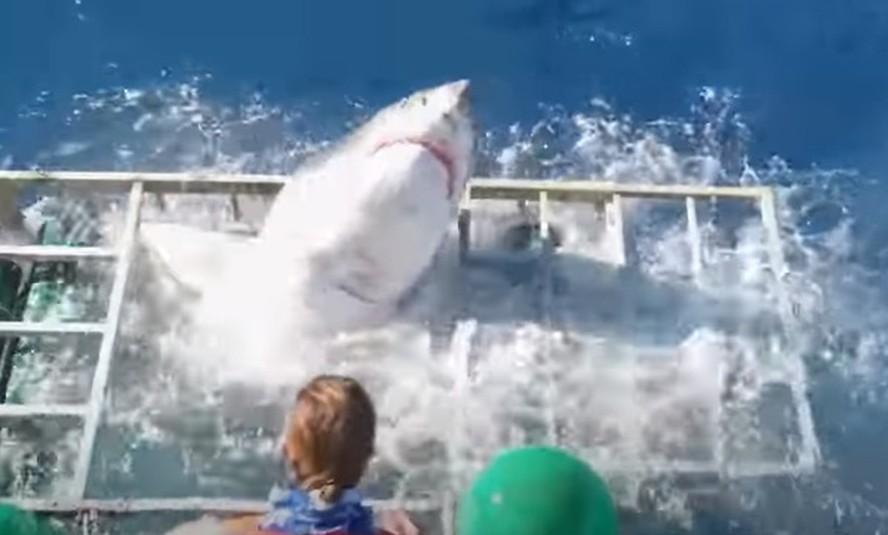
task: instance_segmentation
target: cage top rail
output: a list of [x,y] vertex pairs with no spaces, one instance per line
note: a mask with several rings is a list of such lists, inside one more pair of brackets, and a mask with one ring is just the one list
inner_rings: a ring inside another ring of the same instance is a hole
[[[469,184],[469,199],[499,198],[525,199],[542,191],[547,191],[551,200],[598,200],[614,194],[630,197],[662,198],[667,197],[724,197],[758,199],[771,189],[765,186],[726,186],[617,183],[591,180],[587,178],[549,180],[543,179],[532,179],[473,177]],[[182,173],[102,172],[61,171],[0,171],[0,185],[14,185],[63,183],[67,186],[98,188],[126,187],[134,182],[143,182],[145,193],[226,193],[242,188],[263,192],[274,192],[289,179],[286,175],[249,174]]]

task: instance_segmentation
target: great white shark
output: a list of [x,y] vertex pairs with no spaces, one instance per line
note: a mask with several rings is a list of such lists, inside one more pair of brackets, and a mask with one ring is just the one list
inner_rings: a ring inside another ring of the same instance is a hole
[[386,107],[326,153],[305,164],[280,188],[259,231],[254,237],[203,230],[182,224],[142,223],[140,231],[141,241],[171,276],[199,298],[192,315],[195,331],[201,334],[204,348],[261,360],[297,349],[305,338],[376,326],[390,318],[399,302],[431,264],[456,215],[471,171],[475,138],[468,80],[460,80],[416,92]]

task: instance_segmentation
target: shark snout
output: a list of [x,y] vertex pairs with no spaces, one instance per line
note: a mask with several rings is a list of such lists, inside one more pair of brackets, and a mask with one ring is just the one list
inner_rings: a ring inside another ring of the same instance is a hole
[[448,89],[457,101],[457,108],[466,112],[470,106],[470,82],[466,79],[462,79],[448,84]]

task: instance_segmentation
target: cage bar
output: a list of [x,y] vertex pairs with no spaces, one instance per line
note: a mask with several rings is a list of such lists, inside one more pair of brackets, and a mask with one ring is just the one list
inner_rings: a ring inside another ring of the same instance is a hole
[[115,271],[108,306],[107,318],[104,324],[105,328],[92,383],[91,390],[84,427],[84,433],[77,462],[72,486],[75,496],[83,498],[85,494],[95,441],[101,417],[120,319],[127,280],[130,269],[140,217],[143,189],[143,183],[138,181],[131,185],[127,206],[126,218],[122,237],[121,252]]

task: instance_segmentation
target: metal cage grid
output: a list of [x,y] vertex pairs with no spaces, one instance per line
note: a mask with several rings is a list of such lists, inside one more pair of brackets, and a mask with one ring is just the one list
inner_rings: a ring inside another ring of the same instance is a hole
[[[81,405],[22,405],[0,404],[0,418],[76,417],[81,421],[83,430],[71,494],[50,499],[7,499],[1,500],[31,510],[60,514],[87,512],[108,513],[132,513],[157,511],[256,512],[265,510],[265,503],[247,500],[194,498],[97,500],[87,498],[86,494],[97,431],[101,420],[121,311],[139,225],[142,201],[145,194],[184,193],[274,193],[287,179],[282,175],[213,175],[158,173],[57,172],[0,171],[0,191],[38,184],[97,190],[129,188],[123,232],[115,247],[18,246],[0,245],[0,258],[22,261],[77,260],[92,259],[116,262],[105,321],[93,323],[0,322],[0,335],[11,336],[50,334],[99,334],[102,339],[88,402]],[[794,321],[789,298],[781,280],[787,269],[782,248],[774,191],[767,187],[740,187],[620,184],[580,180],[539,180],[496,178],[473,178],[466,190],[459,219],[461,253],[469,250],[470,201],[484,199],[522,200],[538,203],[540,233],[543,240],[548,239],[547,202],[591,202],[605,214],[607,228],[614,240],[612,252],[618,263],[625,262],[623,201],[630,198],[663,199],[685,202],[688,242],[691,252],[692,270],[696,275],[702,268],[701,240],[696,207],[698,200],[731,198],[756,203],[767,235],[768,261],[776,282],[781,316],[785,326]],[[819,457],[819,449],[804,388],[804,369],[799,355],[787,355],[794,375],[791,387],[797,409],[801,438],[801,451],[795,464],[768,462],[754,463],[731,473],[742,476],[753,476],[807,472],[814,469]],[[397,506],[414,511],[442,510],[442,525],[445,533],[452,534],[452,495],[436,500],[397,502]],[[645,466],[646,471],[710,475],[714,469],[709,462],[674,462],[655,467]],[[606,466],[608,470],[631,472],[639,468],[627,463],[623,466]],[[375,501],[374,506],[393,505],[384,501]]]

